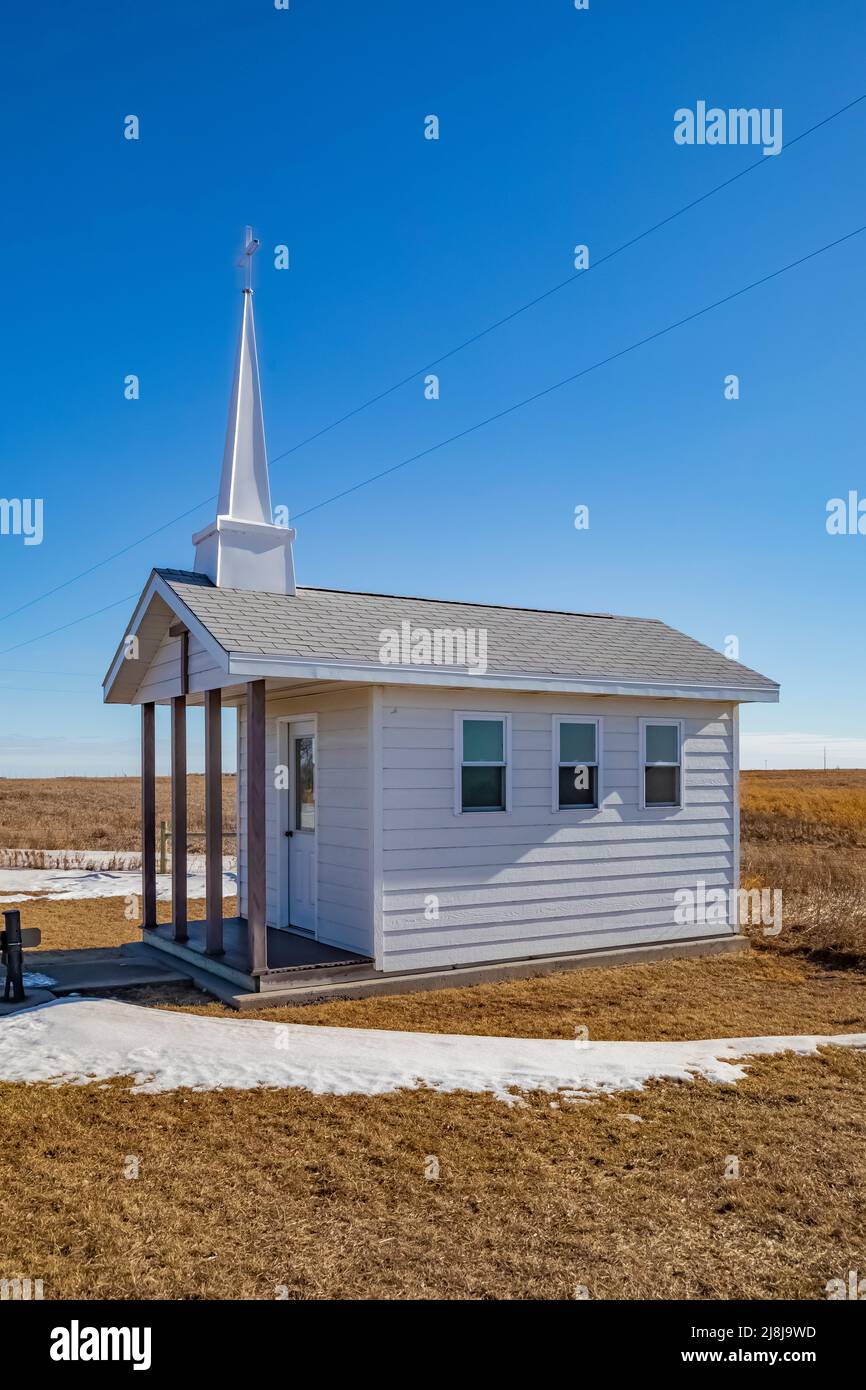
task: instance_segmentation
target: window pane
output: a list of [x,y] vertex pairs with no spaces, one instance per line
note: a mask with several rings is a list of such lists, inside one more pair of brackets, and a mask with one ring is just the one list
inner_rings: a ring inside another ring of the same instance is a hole
[[597,806],[597,768],[579,764],[573,767],[559,767],[559,808],[574,806]]
[[587,723],[560,723],[560,749],[558,761],[571,763],[586,762],[594,763],[596,759],[596,725]]
[[646,763],[663,762],[677,763],[679,759],[679,730],[677,726],[671,725],[646,725]]
[[499,720],[464,720],[463,725],[463,762],[504,762],[504,729],[503,722]]
[[462,807],[464,811],[473,810],[505,810],[505,769],[501,767],[462,767]]
[[314,759],[314,738],[307,736],[295,738],[295,830],[315,830]]
[[645,802],[646,806],[657,805],[678,805],[679,799],[680,771],[678,767],[646,767],[645,772]]

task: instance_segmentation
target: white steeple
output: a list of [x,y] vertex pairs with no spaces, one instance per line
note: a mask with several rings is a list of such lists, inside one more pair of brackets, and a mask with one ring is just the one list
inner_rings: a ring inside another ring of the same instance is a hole
[[246,285],[243,291],[243,313],[230,404],[216,520],[194,536],[196,573],[205,573],[219,587],[295,595],[295,586],[292,546],[295,530],[273,525],[252,300],[251,258],[260,245],[247,227],[245,242]]

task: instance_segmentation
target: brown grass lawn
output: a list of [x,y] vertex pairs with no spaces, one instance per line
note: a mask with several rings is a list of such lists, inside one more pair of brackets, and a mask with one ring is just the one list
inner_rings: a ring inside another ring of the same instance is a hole
[[[138,913],[133,921],[125,917],[125,899],[121,897],[84,900],[53,900],[40,896],[20,904],[22,924],[28,927],[38,927],[43,935],[40,949],[53,950],[116,947],[128,942],[141,940]],[[204,900],[189,899],[189,914],[191,919],[204,917]],[[167,902],[157,902],[157,917],[160,922],[171,921],[171,905]],[[224,898],[224,910],[227,917],[235,914],[236,898]]]
[[[596,1298],[823,1298],[826,1281],[866,1267],[866,1056],[831,1049],[820,1058],[762,1060],[736,1088],[666,1084],[577,1107],[551,1109],[549,1098],[535,1097],[519,1110],[482,1096],[405,1092],[389,1097],[315,1097],[297,1090],[135,1096],[119,1085],[103,1087],[4,1087],[0,1115],[0,1273],[44,1278],[46,1298],[273,1298],[282,1284],[293,1298],[570,1298],[581,1284]],[[739,1157],[740,1179],[724,1179],[727,1156]],[[128,1155],[139,1158],[139,1178],[123,1177]],[[429,1155],[439,1159],[439,1179],[424,1179]]]
[[[827,969],[799,958],[755,951],[741,957],[671,961],[648,965],[567,973],[530,980],[362,1000],[329,1001],[303,1007],[244,1011],[244,1017],[336,1026],[544,1038],[574,1038],[576,1026],[586,1027],[593,1040],[671,1040],[792,1033],[866,1032],[866,972]],[[200,993],[179,986],[165,1004],[212,1016],[233,1016],[223,1005],[205,1001]],[[152,1002],[153,992],[146,992],[141,1002]]]
[[[512,1109],[489,1097],[412,1092],[380,1097],[317,1097],[298,1090],[134,1095],[122,1083],[96,1087],[0,1086],[0,1277],[42,1277],[47,1297],[273,1298],[283,1285],[291,1298],[571,1298],[580,1284],[594,1297],[705,1298],[824,1298],[826,1281],[866,1267],[866,1055],[828,1048],[819,1058],[769,1058],[750,1064],[748,1077],[735,1088],[657,1083],[646,1090],[571,1107],[539,1095]],[[866,932],[863,925],[866,773],[743,775],[743,878],[784,889],[785,930],[742,957],[678,961],[382,999],[341,1001],[249,1016],[342,1026],[565,1037],[584,1024],[593,1038],[683,1038],[777,1033],[866,1031]],[[45,947],[117,944],[135,935],[119,899],[21,905],[26,924],[42,926]],[[222,1015],[224,1008],[183,987],[165,993],[135,992],[138,1002]],[[729,1154],[740,1159],[740,1179],[723,1176]],[[128,1154],[139,1158],[140,1177],[123,1177]],[[429,1155],[439,1162],[439,1178],[425,1179]]]

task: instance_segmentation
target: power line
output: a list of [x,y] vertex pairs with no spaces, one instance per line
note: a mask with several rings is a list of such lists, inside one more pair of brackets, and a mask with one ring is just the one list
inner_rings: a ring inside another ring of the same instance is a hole
[[109,604],[88,614],[83,615],[49,631],[18,643],[0,651],[0,656],[55,635],[69,628],[121,605],[132,601],[138,598],[139,594],[132,594]]
[[3,665],[2,673],[5,675],[9,673],[20,674],[34,674],[73,677],[79,677],[87,679],[93,679],[97,678],[97,672],[65,671],[59,671],[55,669],[47,670],[43,668],[16,668]]
[[[770,162],[762,155],[759,159],[601,257],[593,261],[587,269],[573,274],[474,334],[429,363],[415,370],[269,461],[275,463],[288,457],[331,430],[397,391],[423,373],[442,363],[580,279],[715,195],[757,168],[764,167]],[[0,616],[1,623],[75,583],[186,518],[215,499],[216,494],[212,494],[173,518],[52,588]],[[865,92],[783,144],[782,153],[866,100]],[[329,503],[325,501],[295,516],[303,516]]]
[[[859,227],[740,288],[603,358],[415,454],[351,486],[296,515],[295,519],[313,512],[369,485],[491,424],[690,323],[730,302],[866,232],[866,223]],[[0,656],[50,636],[138,597],[133,594],[50,631],[0,651]]]
[[[272,459],[271,464],[280,461],[404,386],[423,373],[427,372],[565,288],[667,225],[756,169],[767,165],[767,158],[763,155],[758,160],[601,257],[593,260],[586,269],[571,275],[465,340],[440,356],[400,380]],[[864,93],[783,145],[783,151],[795,144],[866,99]]]
[[4,686],[0,685],[0,696],[7,692],[22,693],[34,693],[46,695],[83,696],[91,698],[98,693],[98,688],[94,690],[70,690],[34,687],[24,687]]
[[294,515],[296,520],[338,500],[489,425],[644,346],[822,254],[866,231],[864,225],[739,289],[590,365],[427,448]]
[[60,583],[49,590],[1,616],[0,622],[5,621],[48,597],[53,595],[90,574],[175,524],[216,498],[216,493],[184,512],[94,564],[83,571]]

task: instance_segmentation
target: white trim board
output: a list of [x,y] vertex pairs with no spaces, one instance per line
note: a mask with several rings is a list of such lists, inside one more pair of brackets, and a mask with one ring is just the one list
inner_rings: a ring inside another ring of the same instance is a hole
[[331,681],[355,681],[361,683],[432,686],[443,688],[495,689],[660,698],[690,699],[725,702],[778,702],[778,687],[770,689],[730,686],[707,686],[676,683],[589,679],[523,674],[490,673],[478,676],[441,667],[413,668],[333,662],[230,652],[228,671],[231,676],[245,680],[267,677]]

